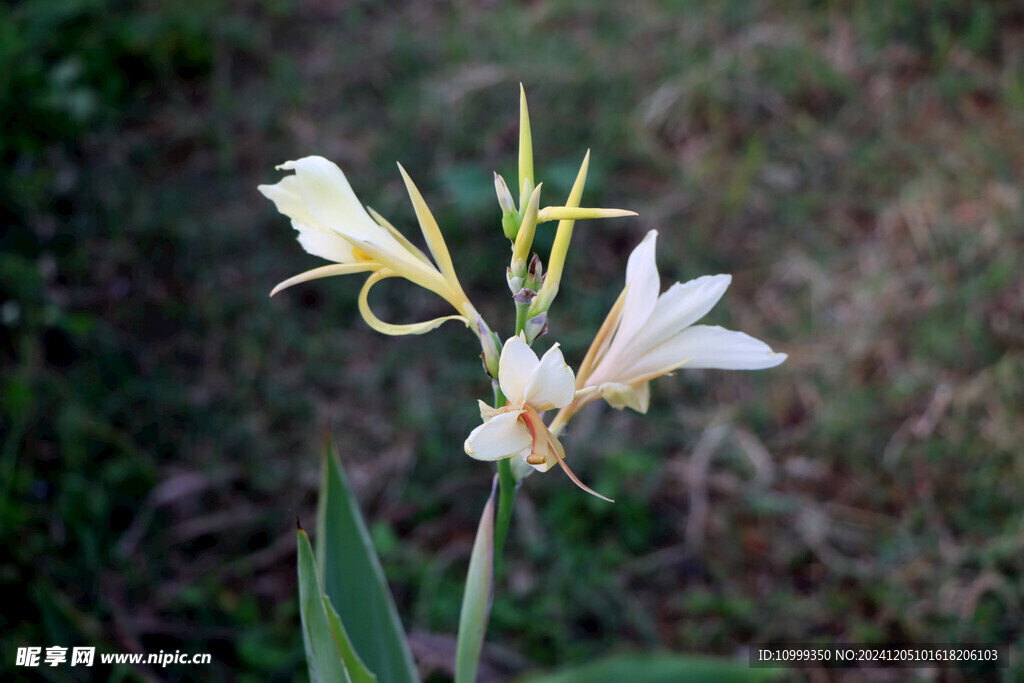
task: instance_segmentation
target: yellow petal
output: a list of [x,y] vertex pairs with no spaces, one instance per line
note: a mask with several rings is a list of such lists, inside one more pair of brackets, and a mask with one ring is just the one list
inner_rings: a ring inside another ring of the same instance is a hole
[[366,281],[359,295],[358,304],[361,315],[370,327],[377,331],[388,335],[397,336],[415,334],[422,334],[432,330],[449,320],[458,320],[462,322],[468,327],[471,323],[466,317],[459,315],[453,315],[441,317],[419,323],[407,324],[392,324],[381,321],[371,310],[368,303],[368,294],[373,285],[382,280],[392,277],[399,277],[399,275],[383,268],[372,274]]
[[620,294],[595,337],[582,362],[577,373],[577,388],[583,388],[594,368],[604,355],[608,347],[621,319],[627,291],[628,284]]
[[316,268],[302,273],[287,279],[274,287],[270,294],[272,296],[285,289],[297,284],[317,279],[340,275],[377,270],[381,268],[380,264],[372,261],[366,261],[355,263],[334,264]]
[[427,256],[415,245],[401,233],[388,221],[371,207],[367,206],[366,208],[370,215],[380,226],[384,228],[404,247],[414,256],[433,269],[434,266]]
[[618,410],[628,407],[642,414],[648,411],[650,399],[650,385],[648,380],[630,385],[613,382],[602,383],[598,388],[602,397],[614,408]]
[[401,164],[398,164],[423,234],[429,249],[446,281],[455,288],[460,289],[450,254],[437,223],[430,210],[417,188]]

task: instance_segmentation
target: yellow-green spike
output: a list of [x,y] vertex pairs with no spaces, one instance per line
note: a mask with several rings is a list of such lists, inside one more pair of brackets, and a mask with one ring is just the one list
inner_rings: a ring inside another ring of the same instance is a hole
[[522,212],[527,199],[532,190],[527,188],[527,180],[530,186],[534,185],[533,152],[532,138],[529,115],[525,91],[521,83],[520,85],[521,96],[520,105],[519,174],[520,208]]

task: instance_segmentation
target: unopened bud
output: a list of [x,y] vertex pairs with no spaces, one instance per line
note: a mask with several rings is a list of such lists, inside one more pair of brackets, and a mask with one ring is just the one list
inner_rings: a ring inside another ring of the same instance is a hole
[[506,269],[506,278],[509,288],[513,295],[525,286],[526,265],[520,260],[513,262],[512,266]]
[[544,280],[543,267],[542,262],[537,254],[533,253],[528,265],[526,277],[526,286],[537,291]]
[[485,322],[482,317],[478,315],[476,319],[476,326],[482,349],[481,355],[484,367],[488,374],[495,379],[498,377],[498,371],[500,355],[500,347],[499,340],[496,334],[492,332]]
[[546,333],[548,328],[547,321],[547,313],[544,312],[527,320],[524,327],[524,331],[528,343],[532,344],[535,340]]
[[501,175],[494,171],[494,178],[495,188],[499,204],[502,210],[503,214],[518,213],[515,204],[514,199],[509,190],[506,183]]

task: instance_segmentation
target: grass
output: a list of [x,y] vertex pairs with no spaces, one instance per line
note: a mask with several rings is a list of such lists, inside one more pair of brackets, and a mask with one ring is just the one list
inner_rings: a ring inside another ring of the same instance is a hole
[[[580,476],[619,501],[611,507],[583,495],[557,474],[533,477],[523,488],[506,555],[511,565],[495,597],[489,642],[508,648],[490,655],[504,666],[580,663],[605,652],[663,649],[733,656],[750,643],[811,641],[1009,642],[1021,647],[1021,381],[1024,371],[1021,204],[1024,17],[1009,8],[958,1],[830,4],[642,2],[581,7],[564,1],[508,7],[249,2],[195,13],[153,6],[127,11],[125,23],[103,21],[116,2],[21,3],[3,19],[0,47],[14,68],[4,86],[3,184],[7,189],[0,243],[0,481],[4,481],[0,580],[19,597],[0,616],[7,645],[95,644],[110,651],[176,649],[213,652],[217,673],[251,681],[301,678],[292,535],[295,514],[311,523],[321,435],[333,433],[370,520],[403,615],[424,659],[454,632],[466,562],[491,471],[461,454],[461,442],[476,420],[474,398],[487,395],[472,338],[452,326],[418,339],[382,339],[357,318],[355,278],[335,278],[265,299],[272,284],[313,264],[254,185],[277,180],[274,164],[314,152],[342,164],[360,197],[410,234],[415,221],[393,161],[406,166],[439,218],[472,299],[503,335],[512,327],[500,264],[507,256],[491,196],[490,171],[514,176],[518,81],[530,95],[538,173],[548,198],[565,195],[585,149],[594,150],[586,201],[635,209],[641,216],[578,228],[550,332],[576,364],[620,286],[626,255],[647,229],[659,228],[662,282],[732,272],[735,283],[709,321],[746,331],[791,354],[785,366],[762,373],[689,372],[657,381],[648,417],[593,408],[575,419],[565,443]],[[375,292],[381,317],[409,320],[444,311],[430,296],[388,283]]]

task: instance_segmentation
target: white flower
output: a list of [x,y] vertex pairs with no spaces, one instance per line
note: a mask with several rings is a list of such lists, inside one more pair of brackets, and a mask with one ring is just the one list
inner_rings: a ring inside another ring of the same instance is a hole
[[475,459],[491,461],[512,458],[512,469],[518,481],[534,470],[545,472],[557,463],[576,485],[595,496],[613,502],[582,483],[566,464],[564,448],[539,415],[548,410],[565,407],[571,403],[576,395],[574,374],[556,344],[539,359],[521,335],[508,339],[503,346],[499,362],[499,385],[508,402],[498,409],[479,401],[483,424],[474,429],[465,442],[465,452]]
[[773,352],[768,345],[746,334],[715,326],[693,325],[712,309],[732,282],[729,275],[704,276],[685,283],[676,283],[660,296],[660,281],[655,260],[656,231],[650,231],[630,256],[627,267],[626,286],[595,339],[578,373],[578,388],[597,388],[594,393],[583,398],[586,403],[599,395],[616,408],[630,407],[640,412],[647,412],[650,380],[683,367],[740,370],[764,369],[778,365],[787,358],[786,354]]
[[[276,286],[272,294],[298,283],[329,276],[365,272],[371,272],[359,296],[360,311],[370,326],[386,334],[415,334],[425,332],[450,319],[462,320],[467,325],[476,318],[476,313],[459,284],[449,253],[437,224],[415,186],[403,168],[399,167],[404,179],[425,239],[433,257],[433,261],[376,212],[371,216],[359,201],[341,169],[318,155],[284,163],[279,168],[296,172],[274,185],[262,185],[257,189],[274,202],[279,211],[289,217],[298,233],[298,240],[307,252],[336,263],[308,271],[288,279]],[[379,320],[368,307],[368,290],[377,282],[390,277],[402,277],[441,296],[455,308],[458,314],[411,325],[392,325]]]
[[564,456],[564,450],[540,418],[540,413],[569,405],[575,394],[575,378],[556,343],[540,360],[521,335],[508,339],[503,346],[499,362],[499,385],[507,400],[506,405],[495,409],[481,401],[480,407],[483,424],[474,429],[465,442],[466,453],[476,459],[492,461],[513,457],[520,458],[539,471],[546,471]]

